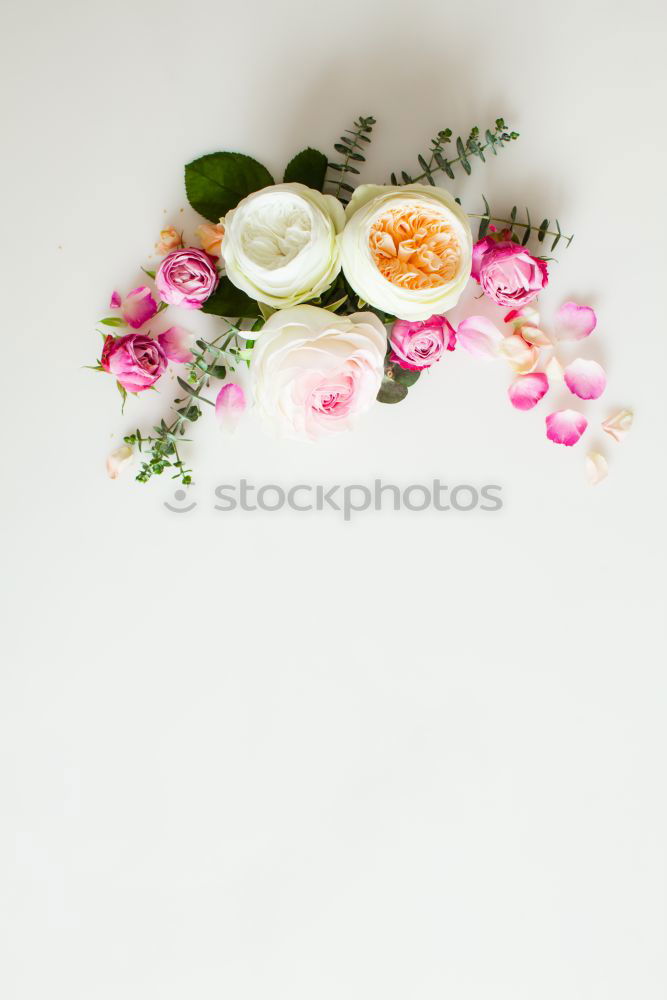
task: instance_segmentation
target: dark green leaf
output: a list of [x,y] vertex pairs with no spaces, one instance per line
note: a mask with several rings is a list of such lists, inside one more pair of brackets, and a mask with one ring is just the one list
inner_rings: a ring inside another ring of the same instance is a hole
[[537,237],[540,242],[543,242],[547,230],[549,225],[549,218],[544,218],[540,226]]
[[399,402],[407,396],[408,390],[406,386],[402,385],[394,380],[384,377],[377,397],[378,402],[391,404]]
[[420,377],[421,372],[417,371],[412,371],[400,368],[398,365],[394,365],[392,370],[394,379],[399,384],[408,388],[414,385]]
[[528,223],[526,228],[524,234],[522,241],[522,246],[526,246],[528,242],[532,232],[531,221],[529,211],[526,207],[527,223]]
[[186,165],[185,170],[185,183],[188,200],[194,209],[212,222],[218,222],[229,210],[234,208],[244,197],[262,188],[273,185],[274,181],[267,169],[251,157],[239,153],[229,152],[219,152],[203,156]]
[[202,312],[225,317],[235,317],[254,318],[259,315],[259,308],[256,302],[248,297],[244,292],[234,286],[227,276],[222,276],[216,290],[203,305]]

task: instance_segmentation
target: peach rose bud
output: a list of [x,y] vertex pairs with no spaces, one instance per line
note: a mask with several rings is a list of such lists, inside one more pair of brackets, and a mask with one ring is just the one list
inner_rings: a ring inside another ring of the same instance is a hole
[[162,230],[160,234],[160,239],[156,246],[157,254],[165,255],[173,250],[182,246],[182,240],[180,235],[173,226],[171,226]]
[[205,252],[213,256],[219,257],[221,252],[221,242],[225,232],[223,223],[213,224],[208,222],[200,225],[195,232]]

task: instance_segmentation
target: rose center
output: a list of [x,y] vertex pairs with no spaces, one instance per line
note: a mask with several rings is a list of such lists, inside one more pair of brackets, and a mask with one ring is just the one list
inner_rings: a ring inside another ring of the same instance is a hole
[[444,218],[423,205],[390,209],[375,221],[369,235],[369,247],[374,261],[381,274],[394,285],[413,290],[437,287],[453,280],[459,270],[462,254],[460,242],[451,224]]
[[288,264],[307,246],[311,239],[312,221],[308,210],[302,199],[286,194],[279,196],[275,195],[257,198],[250,208],[241,233],[241,244],[244,254],[253,263],[264,270],[275,270]]

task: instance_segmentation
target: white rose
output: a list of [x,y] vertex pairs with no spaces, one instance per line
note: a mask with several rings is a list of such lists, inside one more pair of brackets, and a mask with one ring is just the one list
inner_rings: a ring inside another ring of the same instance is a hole
[[248,196],[225,216],[221,254],[229,280],[252,298],[276,309],[285,308],[318,296],[332,284],[340,270],[340,245],[339,234],[343,229],[345,218],[341,203],[335,198],[297,183],[288,183],[265,188]]
[[313,439],[351,428],[359,415],[369,409],[375,401],[381,384],[386,350],[386,331],[375,313],[360,313],[349,316],[338,316],[315,306],[301,305],[274,313],[267,321],[253,350],[250,368],[250,380],[256,406],[269,427],[281,436]]
[[457,302],[470,277],[472,260],[472,236],[467,216],[446,189],[414,184],[402,187],[363,185],[356,189],[346,210],[347,221],[341,241],[343,271],[349,283],[363,301],[396,317],[410,321],[424,320],[451,309]]

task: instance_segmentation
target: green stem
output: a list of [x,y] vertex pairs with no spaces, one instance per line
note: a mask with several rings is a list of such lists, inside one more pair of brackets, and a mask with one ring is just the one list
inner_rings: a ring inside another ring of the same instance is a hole
[[[487,215],[488,214],[467,213],[470,218],[483,219],[488,219],[490,222],[503,224],[511,228],[517,226],[525,229],[530,228],[539,232],[541,228],[533,223],[525,223],[514,220],[514,221]],[[559,236],[566,241],[568,246],[575,235],[567,236],[565,234],[552,231],[548,229],[544,231],[544,236],[550,236],[555,237]]]

